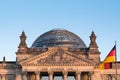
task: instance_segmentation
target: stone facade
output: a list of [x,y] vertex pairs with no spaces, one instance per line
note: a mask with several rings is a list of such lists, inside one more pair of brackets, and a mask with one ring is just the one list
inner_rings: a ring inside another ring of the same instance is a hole
[[[115,68],[115,63],[112,64],[112,69],[102,70],[99,69],[100,61],[100,54],[96,41],[96,36],[94,32],[91,33],[90,39],[90,43],[89,47],[83,48],[74,46],[61,46],[43,47],[27,47],[26,40],[26,36],[24,32],[23,31],[20,37],[20,43],[18,47],[18,51],[16,53],[17,56],[16,61],[13,62],[5,61],[5,56],[3,59],[0,64],[0,80],[60,80],[58,79],[67,80],[108,80],[115,80],[116,75],[114,74],[116,73]],[[118,72],[117,70],[118,75],[117,76],[118,80],[120,80],[120,63],[118,62],[117,61],[118,65]],[[68,41],[67,44],[68,45]]]

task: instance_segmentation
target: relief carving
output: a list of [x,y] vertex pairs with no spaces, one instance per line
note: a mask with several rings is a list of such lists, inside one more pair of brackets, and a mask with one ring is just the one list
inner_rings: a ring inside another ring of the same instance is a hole
[[89,61],[83,59],[73,55],[72,53],[67,52],[63,50],[59,50],[55,51],[56,50],[52,51],[53,52],[49,53],[42,55],[38,56],[40,57],[33,58],[29,60],[25,63],[24,64],[24,65],[28,65],[28,66],[32,65],[36,66],[34,65],[45,65],[45,66],[53,64],[51,65],[61,65],[61,66],[65,64],[66,65],[71,65],[69,66],[76,65],[91,65],[91,63],[89,63]]
[[51,55],[50,55],[47,57],[43,59],[38,60],[37,63],[59,63],[57,64],[62,63],[73,63],[79,61],[75,59],[75,58],[65,54],[64,52],[59,51],[55,53]]

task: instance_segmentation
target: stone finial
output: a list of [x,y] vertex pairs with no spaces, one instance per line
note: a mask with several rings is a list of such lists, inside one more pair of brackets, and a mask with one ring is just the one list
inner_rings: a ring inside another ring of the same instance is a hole
[[96,43],[96,36],[93,30],[90,37],[90,47],[97,48],[98,48],[97,44]]
[[27,47],[26,40],[26,36],[24,31],[23,31],[20,37],[20,41],[21,40],[18,48],[26,48]]
[[4,55],[3,59],[3,63],[5,63],[6,62],[5,57]]

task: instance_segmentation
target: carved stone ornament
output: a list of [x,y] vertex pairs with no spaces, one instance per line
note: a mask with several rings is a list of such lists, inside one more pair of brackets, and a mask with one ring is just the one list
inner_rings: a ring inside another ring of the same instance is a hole
[[37,64],[42,63],[73,63],[79,61],[75,59],[76,58],[71,57],[68,55],[67,55],[63,52],[57,51],[59,52],[53,53],[55,54],[50,55],[47,57],[43,59],[41,59],[37,61],[39,63]]

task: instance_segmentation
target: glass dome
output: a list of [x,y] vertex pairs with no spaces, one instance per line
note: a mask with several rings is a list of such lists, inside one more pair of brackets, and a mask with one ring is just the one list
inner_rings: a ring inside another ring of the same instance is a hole
[[72,46],[76,46],[82,48],[86,48],[86,46],[82,40],[83,39],[81,39],[75,34],[71,32],[64,29],[54,29],[52,30],[47,32],[38,37],[34,42],[31,47],[33,48],[38,47],[47,47],[62,46],[68,46],[68,47]]

